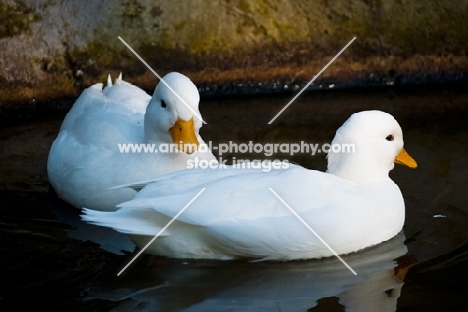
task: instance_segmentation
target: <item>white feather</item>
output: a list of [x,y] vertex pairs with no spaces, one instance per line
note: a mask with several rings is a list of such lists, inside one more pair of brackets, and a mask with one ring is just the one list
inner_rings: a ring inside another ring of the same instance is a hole
[[[128,224],[142,222],[146,223],[142,228],[147,229],[149,221],[156,230],[164,227],[202,188],[207,188],[177,219],[168,229],[165,238],[157,239],[146,252],[180,258],[214,258],[218,259],[249,258],[267,260],[281,260],[319,258],[333,255],[333,251],[342,254],[354,252],[390,239],[402,230],[405,215],[404,202],[399,188],[388,176],[396,156],[403,147],[401,128],[390,114],[372,111],[355,114],[337,131],[334,143],[349,142],[357,145],[355,153],[337,153],[329,155],[328,173],[310,170],[294,165],[285,170],[276,170],[266,173],[260,170],[241,170],[234,168],[211,170],[184,170],[152,180],[132,200],[119,204],[117,212],[99,214],[85,209],[83,218],[89,222],[110,227],[132,235],[138,245],[143,245],[149,238],[140,238],[150,232]],[[328,249],[269,189],[274,190],[333,250]],[[150,214],[147,220],[141,220],[141,209]],[[391,141],[385,139],[391,133],[395,139]],[[348,168],[349,164],[363,168]],[[375,170],[366,170],[365,166],[369,166]]]
[[[162,144],[173,143],[168,131],[179,117],[186,120],[194,117],[194,128],[199,144],[205,144],[198,133],[202,123],[164,84],[159,83],[152,97],[138,87],[122,80],[120,75],[115,84],[110,83],[102,90],[102,84],[97,84],[85,90],[77,100],[63,122],[59,133],[50,150],[47,167],[49,180],[59,197],[79,208],[86,207],[101,210],[115,210],[115,205],[131,199],[137,192],[132,189],[108,189],[117,185],[133,183],[186,168],[188,159],[215,159],[211,152],[198,151],[189,155],[181,152],[165,153],[120,153],[119,144],[154,144],[156,149]],[[178,73],[170,73],[163,78],[197,113],[199,98],[198,90],[188,78]],[[165,101],[167,107],[162,107],[161,101]]]

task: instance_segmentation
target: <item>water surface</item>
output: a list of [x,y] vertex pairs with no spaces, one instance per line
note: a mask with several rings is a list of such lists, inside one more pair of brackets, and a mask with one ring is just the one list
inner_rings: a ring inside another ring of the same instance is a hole
[[[13,310],[26,307],[41,308],[57,307],[63,310],[116,311],[136,310],[239,311],[344,311],[430,311],[463,310],[466,305],[464,283],[468,265],[468,211],[466,187],[468,180],[468,95],[463,86],[436,86],[315,92],[302,96],[271,125],[265,125],[289,100],[291,95],[202,99],[201,110],[207,124],[200,130],[204,139],[215,144],[229,141],[270,143],[307,141],[313,143],[330,143],[337,128],[354,112],[369,109],[380,109],[393,114],[403,128],[406,150],[419,162],[416,170],[398,166],[391,172],[392,179],[400,186],[406,202],[406,219],[404,232],[391,241],[362,252],[344,257],[359,274],[355,277],[335,258],[284,263],[265,263],[176,260],[149,256],[143,256],[120,277],[115,275],[133,256],[133,244],[127,237],[110,230],[84,224],[79,220],[78,211],[58,199],[50,192],[46,174],[47,155],[51,143],[57,134],[63,115],[43,116],[26,124],[0,129],[0,217],[1,231],[0,306]],[[325,153],[314,155],[275,155],[271,158],[288,159],[309,168],[324,170],[326,166]],[[254,159],[259,155],[226,155],[227,159],[233,156]]]

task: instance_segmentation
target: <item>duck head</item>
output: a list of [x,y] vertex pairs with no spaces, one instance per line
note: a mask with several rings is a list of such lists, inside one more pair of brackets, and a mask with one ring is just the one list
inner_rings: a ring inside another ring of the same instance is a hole
[[173,72],[166,75],[162,78],[163,81],[159,82],[147,107],[144,122],[144,129],[147,142],[171,143],[176,144],[178,149],[190,154],[194,152],[198,149],[200,143],[199,130],[202,125],[202,119],[198,108],[199,102],[199,94],[196,87],[189,78],[179,73]]
[[403,135],[401,127],[391,114],[375,110],[373,111],[365,111],[353,114],[337,131],[332,143],[332,145],[327,157],[328,161],[328,165],[327,172],[346,179],[361,183],[371,182],[381,180],[388,177],[389,171],[393,169],[395,163],[405,165],[411,168],[417,168],[417,163],[404,149]]

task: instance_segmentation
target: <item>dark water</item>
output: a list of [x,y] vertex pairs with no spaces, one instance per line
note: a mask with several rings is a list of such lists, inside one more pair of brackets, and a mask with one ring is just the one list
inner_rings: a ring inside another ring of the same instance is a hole
[[[421,87],[317,92],[302,96],[272,125],[265,125],[292,96],[284,95],[212,99],[202,101],[201,111],[207,124],[201,131],[205,140],[217,143],[232,140],[236,142],[330,142],[336,129],[354,112],[369,109],[380,109],[393,114],[403,128],[406,150],[419,162],[416,171],[398,165],[390,175],[400,187],[405,198],[407,213],[404,232],[390,241],[365,251],[343,257],[359,273],[355,277],[336,258],[282,263],[262,263],[177,260],[142,255],[120,278],[115,275],[133,256],[133,245],[127,237],[108,230],[85,224],[79,220],[78,211],[59,200],[50,192],[46,174],[46,162],[49,147],[56,135],[63,116],[43,116],[26,124],[0,129],[0,241],[0,306],[3,311],[12,311],[24,308],[58,308],[64,311],[343,311],[462,311],[467,309],[468,239],[468,206],[467,195],[468,169],[468,93],[465,86],[446,85]],[[309,168],[324,170],[326,166],[325,154],[312,155],[275,155],[274,158],[287,158]]]

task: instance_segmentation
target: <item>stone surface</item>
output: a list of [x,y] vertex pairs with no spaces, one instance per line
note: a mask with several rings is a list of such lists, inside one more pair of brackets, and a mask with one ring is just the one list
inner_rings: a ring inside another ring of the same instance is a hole
[[76,94],[84,87],[105,79],[106,74],[123,72],[128,79],[150,90],[158,82],[117,37],[122,37],[160,74],[176,70],[187,74],[198,84],[206,85],[245,82],[271,82],[279,78],[289,80],[307,81],[316,73],[355,35],[358,40],[322,75],[335,84],[353,84],[357,82],[383,84],[438,81],[463,78],[468,69],[466,31],[465,22],[468,18],[468,1],[447,0],[418,2],[407,0],[304,1],[296,0],[263,1],[229,0],[210,1],[206,0],[182,1],[158,0],[75,1],[55,0],[3,0],[0,4],[0,14],[5,17],[0,22],[0,76],[1,88],[0,103],[23,99],[57,97]]

